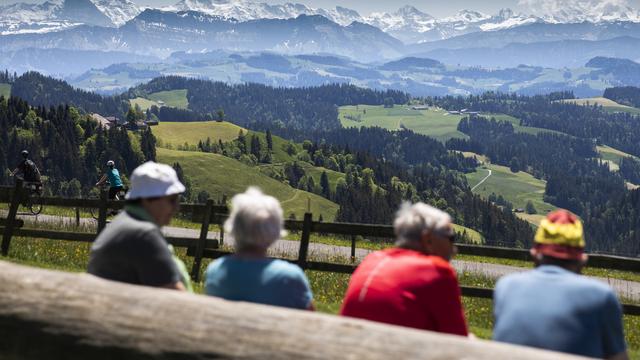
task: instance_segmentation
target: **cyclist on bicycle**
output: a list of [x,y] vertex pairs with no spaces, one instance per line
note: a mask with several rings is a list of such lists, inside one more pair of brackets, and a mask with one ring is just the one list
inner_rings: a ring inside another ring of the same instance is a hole
[[94,186],[100,186],[108,180],[110,187],[108,196],[110,200],[114,200],[119,192],[123,190],[123,183],[120,176],[119,171],[115,167],[114,161],[110,160],[107,163],[108,169],[98,182]]
[[29,159],[29,153],[27,150],[23,150],[21,153],[23,159],[11,173],[11,176],[15,176],[18,178],[22,179],[25,183],[38,185],[38,187],[42,185],[41,179],[41,175],[39,169],[33,161]]

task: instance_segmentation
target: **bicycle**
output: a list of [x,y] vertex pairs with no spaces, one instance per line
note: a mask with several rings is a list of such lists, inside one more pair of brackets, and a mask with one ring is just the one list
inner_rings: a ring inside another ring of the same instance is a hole
[[22,206],[29,209],[30,213],[35,216],[39,215],[42,211],[43,207],[43,187],[42,183],[36,182],[24,182],[23,189],[27,191],[23,196],[22,202]]
[[[110,183],[108,181],[104,183],[101,186],[98,191],[91,191],[89,194],[88,199],[95,200],[101,200],[101,192],[108,191],[110,187]],[[123,189],[119,190],[115,195],[114,201],[118,201],[123,200],[126,194],[127,190],[123,188]],[[95,220],[99,220],[99,208],[92,207],[87,209],[91,215]],[[111,215],[115,215],[119,212],[114,210],[110,211]],[[106,214],[109,215],[109,212]]]

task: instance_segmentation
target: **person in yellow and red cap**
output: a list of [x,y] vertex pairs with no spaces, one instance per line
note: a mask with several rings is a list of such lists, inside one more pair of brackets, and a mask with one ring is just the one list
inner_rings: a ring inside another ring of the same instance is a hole
[[588,258],[584,252],[585,244],[582,223],[575,215],[565,210],[559,210],[549,214],[542,220],[535,236],[535,243],[530,253],[537,268],[530,271],[508,275],[498,281],[494,294],[494,314],[495,320],[493,340],[575,354],[589,357],[611,359],[628,359],[623,331],[621,306],[615,294],[605,283],[579,275]]

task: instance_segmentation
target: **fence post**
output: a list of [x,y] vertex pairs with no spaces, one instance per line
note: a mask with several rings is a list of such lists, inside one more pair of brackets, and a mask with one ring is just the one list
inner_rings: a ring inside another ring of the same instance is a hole
[[196,245],[196,248],[191,276],[194,281],[197,282],[199,281],[201,265],[205,246],[207,239],[210,221],[211,219],[213,204],[213,200],[209,199],[206,203],[205,208],[204,217],[201,229],[200,236]]
[[312,226],[312,214],[307,212],[304,216],[302,233],[301,238],[299,252],[298,260],[298,264],[302,269],[306,269],[307,265],[307,258],[310,239],[311,230]]
[[80,208],[78,207],[76,207],[75,210],[76,227],[79,227],[80,225]]
[[15,187],[11,201],[9,212],[7,217],[7,221],[6,225],[4,229],[2,245],[1,248],[3,256],[7,256],[9,251],[10,243],[13,232],[14,224],[16,219],[17,211],[21,201],[23,185],[23,181],[16,178],[16,182]]
[[222,222],[220,222],[219,227],[219,247],[222,247],[224,244],[224,223]]
[[97,234],[101,234],[100,233],[104,228],[106,226],[107,210],[108,193],[104,190],[100,192],[100,204],[99,208],[98,225]]
[[356,237],[357,236],[353,235],[351,237],[351,261],[352,263],[355,262],[356,252]]

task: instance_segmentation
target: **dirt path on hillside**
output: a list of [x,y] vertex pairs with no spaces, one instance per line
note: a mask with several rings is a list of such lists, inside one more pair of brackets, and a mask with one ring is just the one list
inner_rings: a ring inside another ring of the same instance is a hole
[[[459,273],[466,272],[495,279],[513,273],[527,271],[527,268],[504,265],[458,260],[453,260],[452,264]],[[336,258],[351,258],[351,247],[336,246],[317,243],[309,243],[309,257],[323,261],[330,261]],[[636,301],[640,301],[640,282],[636,282],[610,278],[594,277],[592,278],[608,284],[616,291],[619,296]],[[300,242],[293,240],[278,240],[270,249],[271,256],[297,257]],[[75,226],[75,219],[65,217],[46,215],[33,216],[21,214],[17,217],[24,219],[26,224],[33,223],[45,223],[66,224],[70,226]],[[175,227],[163,227],[163,232],[167,237],[188,238],[199,238],[200,230]],[[357,248],[356,253],[356,262],[360,261],[373,250]],[[89,228],[97,226],[95,219],[81,218],[81,225]],[[234,241],[229,235],[225,234],[224,247],[234,247]],[[208,239],[219,239],[219,233],[212,231],[208,233]],[[7,215],[5,210],[3,215]]]
[[492,176],[492,170],[488,169],[485,169],[488,171],[488,175],[484,178],[477,184],[473,187],[472,186],[471,191],[473,191],[478,187],[481,185]]

